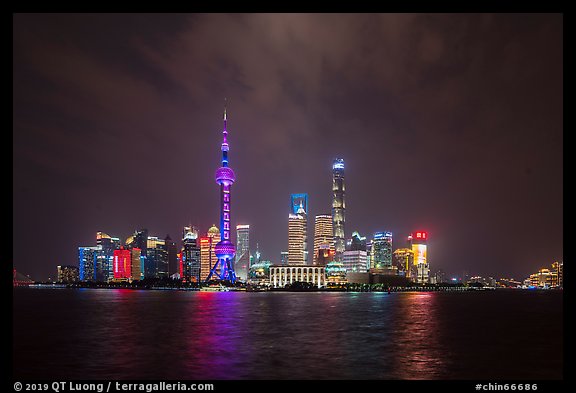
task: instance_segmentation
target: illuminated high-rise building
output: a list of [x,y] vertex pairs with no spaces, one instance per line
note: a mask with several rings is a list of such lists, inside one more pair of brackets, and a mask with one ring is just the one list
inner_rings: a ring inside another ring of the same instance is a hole
[[79,271],[77,266],[62,266],[58,265],[57,268],[57,281],[61,283],[76,283],[79,279]]
[[[140,251],[140,260],[141,262],[140,277],[143,278],[149,277],[152,273],[153,269],[151,269],[148,263],[147,259],[148,237],[148,229],[142,229],[134,232],[134,234],[128,237],[125,242],[125,248],[130,250],[137,247]],[[146,274],[148,270],[148,277]]]
[[236,225],[236,241],[237,245],[236,252],[235,268],[234,268],[237,278],[243,281],[247,281],[248,276],[248,272],[250,265],[250,248],[249,239],[250,225]]
[[429,265],[427,259],[427,240],[428,236],[427,232],[422,231],[418,231],[408,236],[410,247],[413,253],[413,265],[416,269],[416,282],[421,283],[427,283],[429,280]]
[[97,256],[96,271],[96,277],[97,281],[107,282],[114,278],[113,265],[113,254],[114,250],[119,249],[121,245],[119,237],[113,237],[103,232],[99,231],[96,234],[96,245],[100,247],[101,249]]
[[122,248],[114,251],[113,256],[113,261],[114,279],[122,281],[126,280],[127,281],[131,279],[132,275],[131,271],[132,263],[131,250]]
[[367,243],[366,238],[365,236],[361,236],[357,231],[353,231],[351,239],[348,240],[346,244],[346,249],[352,251],[367,251]]
[[143,263],[141,253],[141,249],[134,247],[130,251],[130,281],[140,281],[143,277],[143,273],[142,269]]
[[289,213],[288,228],[288,263],[291,265],[303,265],[307,264],[307,257],[308,253],[306,235],[307,237],[306,213],[303,208],[303,204],[301,204],[296,214]]
[[414,275],[412,271],[414,270],[413,265],[414,253],[411,248],[400,248],[393,251],[394,259],[394,263],[398,270],[399,274],[403,274],[405,277],[410,278]]
[[96,271],[97,257],[98,253],[102,248],[99,246],[94,247],[90,246],[88,247],[79,247],[79,277],[80,281],[96,281]]
[[392,262],[392,232],[387,231],[383,232],[378,232],[374,233],[372,242],[371,255],[371,268],[376,269],[380,269],[391,270],[393,265]]
[[259,264],[261,261],[261,254],[259,250],[259,245],[260,244],[256,243],[256,249],[253,256],[252,254],[251,256],[250,261],[250,266],[253,264]]
[[557,262],[559,261],[557,261],[552,264],[553,269],[556,270],[557,274],[557,286],[563,288],[563,261]]
[[280,265],[284,266],[287,265],[288,265],[288,259],[289,255],[288,251],[283,251],[281,252],[280,261]]
[[147,241],[147,255],[145,263],[145,278],[168,278],[168,253],[165,244],[165,240],[154,236],[148,236]]
[[221,240],[220,234],[220,230],[214,225],[208,230],[207,235],[200,238],[200,244],[201,266],[200,273],[201,281],[206,281],[210,274],[210,270],[217,260],[217,257],[215,253],[215,247],[217,243]]
[[366,273],[369,269],[368,258],[366,250],[346,250],[343,254],[343,261],[342,259],[343,266],[347,272],[358,273]]
[[[195,282],[197,283],[201,281],[201,250],[199,242],[197,229],[191,226],[188,226],[183,228],[182,247],[180,257],[181,266],[180,271],[180,276],[183,281],[188,282]],[[210,262],[209,259],[206,264],[206,276],[208,273]],[[207,252],[209,254],[211,250],[209,246]],[[207,236],[206,239],[209,245],[209,240]]]
[[343,253],[345,250],[345,190],[344,177],[344,160],[341,158],[336,158],[333,163],[333,182],[332,189],[333,193],[332,206],[332,214],[334,238],[335,250],[335,261],[341,261]]
[[[319,265],[319,258],[326,262],[325,255],[327,253],[334,255],[334,243],[332,221],[332,216],[323,214],[315,217],[314,237],[313,260],[313,265]],[[322,258],[320,258],[320,251],[322,254]],[[325,263],[321,264],[325,266]]]
[[235,175],[233,170],[229,167],[228,160],[228,156],[229,146],[227,140],[227,123],[226,106],[224,110],[223,140],[221,147],[222,156],[221,167],[215,172],[215,179],[220,188],[220,234],[221,240],[215,245],[214,249],[217,259],[216,263],[212,266],[209,274],[207,280],[213,277],[222,280],[227,280],[233,283],[237,280],[234,268],[235,245],[231,242],[230,232],[231,228],[231,186],[235,181]]
[[179,272],[178,259],[178,251],[176,243],[173,241],[169,235],[167,235],[164,240],[168,258],[168,275],[170,276],[175,273]]

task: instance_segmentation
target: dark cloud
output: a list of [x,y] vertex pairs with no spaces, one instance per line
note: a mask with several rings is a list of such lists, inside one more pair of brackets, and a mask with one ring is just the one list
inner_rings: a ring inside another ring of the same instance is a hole
[[[413,230],[426,229],[431,233],[430,266],[454,272],[523,276],[562,257],[562,40],[562,15],[322,14],[95,14],[15,14],[13,31],[14,164],[14,265],[21,271],[43,279],[54,274],[55,265],[76,263],[77,246],[93,244],[97,229],[125,238],[136,228],[147,227],[153,235],[178,237],[182,226],[193,222],[203,231],[218,220],[218,190],[212,175],[218,164],[223,97],[228,97],[231,163],[239,178],[233,189],[233,222],[252,224],[252,244],[258,243],[265,257],[276,261],[287,246],[287,221],[289,193],[309,192],[311,215],[330,212],[332,158],[346,159],[347,235],[357,229],[363,234],[385,229],[394,231],[396,247]],[[29,252],[30,222],[47,228],[50,235],[34,241],[43,256]]]

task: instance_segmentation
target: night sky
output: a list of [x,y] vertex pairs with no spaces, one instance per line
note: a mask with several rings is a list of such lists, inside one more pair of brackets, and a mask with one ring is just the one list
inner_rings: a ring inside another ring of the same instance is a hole
[[290,193],[309,193],[309,246],[312,250],[313,216],[331,213],[331,160],[342,156],[346,165],[346,238],[355,230],[371,238],[374,231],[388,230],[394,233],[394,248],[404,247],[407,234],[420,229],[429,232],[428,259],[432,272],[440,268],[452,275],[466,273],[521,279],[563,257],[563,19],[561,15],[355,14],[105,14],[101,15],[17,14],[13,16],[13,265],[19,271],[41,281],[56,276],[56,265],[78,264],[78,246],[94,246],[96,230],[124,239],[138,229],[147,228],[150,234],[180,241],[183,225],[195,224],[202,233],[219,220],[219,188],[213,176],[220,163],[224,98],[228,103],[229,159],[238,179],[232,188],[232,224],[251,224],[251,249],[258,243],[263,258],[278,263],[281,251],[286,250]]

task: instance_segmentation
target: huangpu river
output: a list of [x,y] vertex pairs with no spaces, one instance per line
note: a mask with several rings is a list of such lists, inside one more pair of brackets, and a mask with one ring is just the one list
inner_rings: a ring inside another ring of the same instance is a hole
[[13,292],[13,377],[25,379],[73,380],[122,379],[188,380],[253,379],[317,379],[530,380],[563,378],[563,291],[496,290],[492,291],[376,293],[310,292],[202,292],[167,290],[89,289],[42,289],[16,288]]

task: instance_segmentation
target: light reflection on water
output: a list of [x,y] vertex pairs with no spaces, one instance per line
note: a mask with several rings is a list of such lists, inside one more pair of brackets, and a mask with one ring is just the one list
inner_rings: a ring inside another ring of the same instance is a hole
[[[32,378],[115,379],[399,379],[562,378],[562,348],[561,295],[541,296],[523,293],[261,293],[104,290],[16,290],[14,294],[14,376]],[[526,325],[521,320],[540,313],[545,323]],[[474,344],[490,351],[476,352]],[[532,344],[527,354],[525,344],[528,340]],[[523,340],[513,340],[521,331]]]

